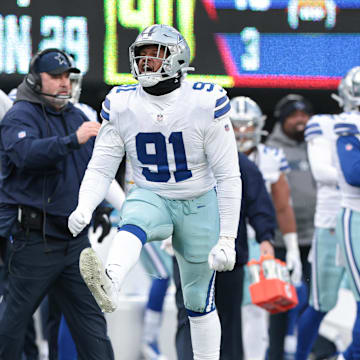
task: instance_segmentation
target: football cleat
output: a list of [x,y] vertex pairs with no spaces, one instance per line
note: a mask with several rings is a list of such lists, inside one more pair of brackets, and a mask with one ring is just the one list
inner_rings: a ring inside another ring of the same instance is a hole
[[85,282],[95,299],[100,308],[104,312],[109,313],[114,312],[117,308],[117,293],[115,284],[112,281],[105,270],[103,265],[96,253],[92,248],[86,248],[81,253],[79,262],[80,272]]

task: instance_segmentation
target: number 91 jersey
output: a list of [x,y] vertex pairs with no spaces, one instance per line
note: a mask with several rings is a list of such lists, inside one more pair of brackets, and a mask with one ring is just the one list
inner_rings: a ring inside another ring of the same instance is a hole
[[117,135],[121,138],[122,144],[115,149],[118,153],[113,156],[123,156],[125,152],[131,164],[133,172],[133,180],[137,186],[151,190],[163,197],[174,199],[190,199],[201,195],[213,188],[219,180],[239,175],[238,161],[234,134],[228,115],[230,108],[230,103],[225,91],[220,87],[214,84],[201,82],[193,83],[184,80],[179,88],[168,94],[160,96],[154,96],[147,94],[139,85],[131,85],[115,87],[109,94],[104,101],[101,113],[102,118],[112,126]]

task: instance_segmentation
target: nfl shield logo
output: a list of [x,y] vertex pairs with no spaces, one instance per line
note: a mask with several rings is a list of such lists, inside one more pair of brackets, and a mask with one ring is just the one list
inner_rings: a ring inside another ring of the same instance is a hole
[[18,134],[18,138],[22,138],[26,137],[26,131],[20,131]]
[[162,122],[164,117],[163,116],[162,114],[158,114],[157,116],[157,120],[158,122]]
[[346,145],[345,148],[347,151],[351,151],[353,148],[353,147],[350,143]]
[[227,124],[223,127],[225,127],[225,131],[229,131],[230,129],[228,124]]

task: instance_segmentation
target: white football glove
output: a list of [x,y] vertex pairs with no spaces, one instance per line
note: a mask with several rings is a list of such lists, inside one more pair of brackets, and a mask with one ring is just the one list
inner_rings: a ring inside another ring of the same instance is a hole
[[209,267],[214,270],[219,272],[224,271],[229,271],[233,270],[235,263],[236,259],[235,244],[235,238],[229,237],[220,236],[218,243],[212,248],[209,254],[208,259]]
[[92,213],[88,210],[80,209],[78,206],[71,214],[69,217],[68,222],[68,227],[70,231],[73,235],[75,238],[90,222],[92,217]]
[[296,286],[300,285],[302,278],[302,266],[299,249],[297,235],[296,233],[288,233],[283,236],[286,248],[286,262],[288,270],[293,272],[291,274],[291,279],[292,283]]

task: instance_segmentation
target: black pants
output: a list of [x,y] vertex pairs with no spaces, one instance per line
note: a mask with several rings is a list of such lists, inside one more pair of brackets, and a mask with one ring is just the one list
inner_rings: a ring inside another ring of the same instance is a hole
[[[288,322],[288,317],[287,319],[288,312],[281,312],[281,313],[270,315],[269,330],[269,346],[267,360],[282,360],[284,355],[284,342],[287,330]],[[303,280],[307,286],[310,286],[311,266],[307,259],[310,250],[310,246],[300,246],[300,253],[302,265]],[[285,261],[286,252],[285,248],[275,248],[275,257]]]
[[[8,287],[8,250],[9,240],[5,238],[0,238],[0,257],[3,263],[0,267],[0,319],[1,319],[6,308],[5,304],[5,300]],[[34,319],[31,317],[29,321],[25,335],[23,352],[26,360],[37,360],[39,355],[39,351],[36,342],[36,333],[34,323]]]
[[[241,322],[241,307],[243,292],[243,266],[237,266],[233,271],[229,272],[216,273],[215,292],[215,302],[220,319],[222,332],[220,358],[222,360],[243,360]],[[180,281],[179,269],[175,257],[174,259],[174,270],[173,274],[176,287],[176,304],[178,311],[178,321],[176,335],[176,348],[178,360],[193,360],[193,355],[190,332],[190,325],[184,304]]]
[[108,337],[105,318],[80,275],[78,262],[80,253],[83,249],[90,246],[88,238],[84,237],[62,241],[49,238],[47,247],[49,251],[45,252],[44,243],[40,232],[31,232],[27,237],[24,232],[20,232],[14,238],[9,261],[9,286],[4,315],[0,322],[0,360],[20,360],[24,342],[26,327],[32,315],[46,294],[51,291],[58,303],[66,319],[77,347],[79,358],[85,360],[114,359],[112,347]]

